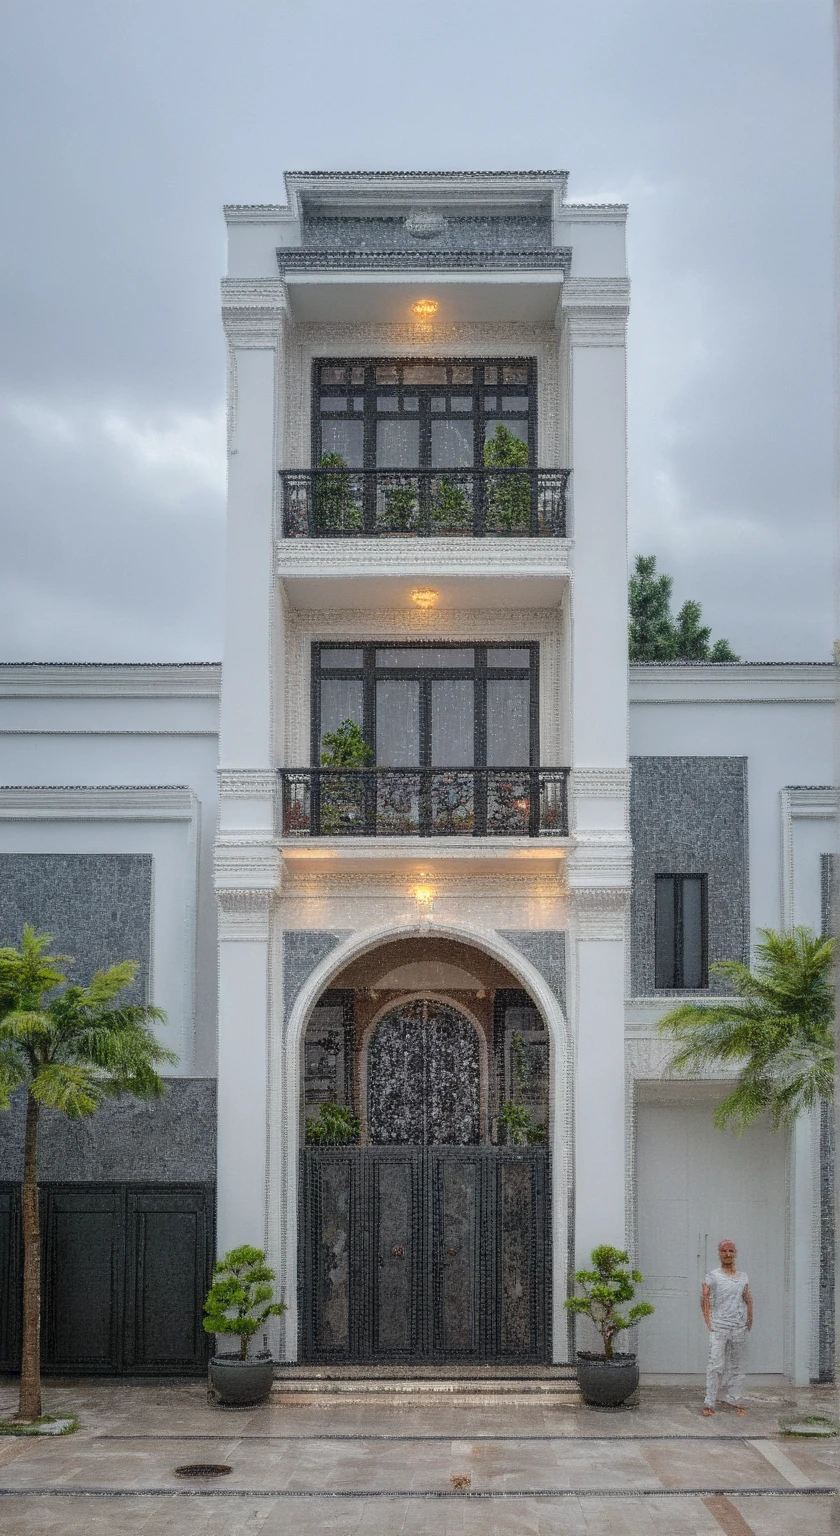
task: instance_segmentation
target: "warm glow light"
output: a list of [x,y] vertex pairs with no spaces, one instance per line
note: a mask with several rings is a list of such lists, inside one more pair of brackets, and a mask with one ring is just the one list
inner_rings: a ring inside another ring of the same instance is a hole
[[427,319],[434,315],[437,311],[438,305],[437,301],[427,298],[417,300],[410,306],[414,314],[423,319]]
[[411,599],[415,606],[422,609],[429,609],[434,607],[438,600],[439,593],[434,589],[413,589],[411,593]]

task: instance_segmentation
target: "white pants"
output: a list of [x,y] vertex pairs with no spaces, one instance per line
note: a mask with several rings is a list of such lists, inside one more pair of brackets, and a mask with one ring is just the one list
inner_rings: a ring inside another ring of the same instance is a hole
[[705,1406],[715,1408],[719,1395],[725,1403],[736,1404],[742,1393],[744,1375],[743,1361],[748,1329],[742,1328],[727,1330],[714,1330],[710,1331],[706,1384]]

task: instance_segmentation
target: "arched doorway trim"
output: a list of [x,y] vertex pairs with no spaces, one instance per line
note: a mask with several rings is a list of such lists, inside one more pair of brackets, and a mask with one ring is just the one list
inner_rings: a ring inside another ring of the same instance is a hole
[[423,989],[394,998],[379,1009],[366,1027],[362,1036],[360,1057],[361,1061],[359,1085],[359,1110],[362,1122],[364,1140],[367,1135],[368,1095],[368,1054],[374,1031],[381,1020],[396,1007],[416,1001],[427,1000],[440,1002],[465,1017],[472,1026],[478,1037],[480,1079],[479,1084],[479,1103],[480,1133],[482,1142],[486,1141],[488,1130],[488,1105],[489,1071],[488,1051],[486,1034],[479,1021],[467,1006],[447,993]]
[[418,928],[395,923],[357,932],[331,951],[312,972],[298,993],[288,1018],[282,1022],[281,1081],[270,1098],[267,1179],[270,1251],[278,1257],[278,1276],[288,1311],[285,1316],[286,1360],[298,1359],[298,1307],[297,1303],[299,1135],[302,1041],[312,1009],[337,976],[352,961],[390,941],[412,937],[435,938],[465,943],[499,960],[528,992],[541,1014],[550,1036],[550,1140],[552,1156],[552,1211],[553,1359],[564,1360],[567,1352],[564,1304],[570,1271],[569,1224],[571,1218],[573,1169],[571,1080],[572,1056],[568,1025],[562,1006],[539,971],[511,944],[494,930],[478,930],[464,925],[429,922]]

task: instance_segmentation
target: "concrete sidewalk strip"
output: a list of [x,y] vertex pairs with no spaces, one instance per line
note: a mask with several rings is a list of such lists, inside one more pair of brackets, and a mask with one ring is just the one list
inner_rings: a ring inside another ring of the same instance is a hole
[[786,1480],[792,1487],[805,1489],[813,1486],[812,1481],[805,1473],[800,1470],[782,1448],[771,1440],[753,1439],[746,1442],[762,1455],[768,1463],[774,1467]]

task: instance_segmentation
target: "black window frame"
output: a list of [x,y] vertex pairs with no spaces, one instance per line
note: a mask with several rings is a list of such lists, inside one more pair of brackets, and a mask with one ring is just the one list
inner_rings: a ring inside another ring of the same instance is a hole
[[[380,680],[406,680],[420,682],[420,768],[454,766],[445,764],[431,765],[430,685],[433,680],[472,680],[474,684],[474,768],[487,767],[487,698],[486,685],[488,680],[529,679],[529,762],[525,764],[502,764],[504,768],[539,767],[539,642],[519,641],[497,641],[493,642],[417,640],[395,642],[382,639],[371,642],[312,641],[311,661],[311,729],[310,750],[312,767],[320,766],[321,740],[321,681],[325,679],[362,679],[363,716],[362,729],[367,746],[375,753],[376,733],[376,683]],[[470,648],[474,654],[473,667],[376,667],[376,650],[415,651],[424,649],[459,651]],[[322,651],[362,651],[362,666],[340,668],[321,666]],[[493,666],[487,657],[500,650],[527,650],[530,658],[528,668]],[[372,755],[369,766],[377,766]]]
[[[698,991],[708,989],[709,982],[708,955],[708,874],[695,872],[659,873],[655,877],[654,922],[654,991]],[[695,986],[688,986],[685,981],[684,889],[688,882],[700,882],[700,925],[701,982]],[[664,897],[665,881],[672,884],[671,900],[673,909],[672,927],[673,937],[673,952],[667,965],[665,956],[660,961],[659,942],[659,920],[660,902]],[[667,972],[671,979],[667,982],[659,978]]]
[[[484,396],[494,390],[500,402],[504,391],[527,396],[528,463],[537,465],[537,362],[535,357],[405,358],[380,357],[376,358],[318,358],[313,360],[311,399],[311,440],[312,468],[319,467],[322,455],[322,420],[363,422],[363,456],[360,468],[389,470],[413,468],[440,469],[431,459],[431,426],[433,420],[472,421],[474,436],[473,464],[462,468],[484,468],[485,421],[522,421],[522,410],[487,410]],[[376,429],[378,420],[407,420],[419,420],[419,465],[399,466],[376,463]],[[447,383],[403,383],[405,368],[434,366],[447,368]],[[527,380],[523,383],[485,382],[485,369],[526,368]],[[451,410],[452,394],[462,396],[468,392],[472,395],[472,412]],[[348,408],[331,413],[321,412],[323,398],[346,399]],[[323,383],[324,369],[344,369],[346,383]],[[469,368],[473,371],[472,384],[455,384],[452,378],[453,370]],[[392,396],[395,401],[394,413],[378,412],[377,397]],[[377,383],[377,369],[395,369],[397,383]],[[403,408],[404,397],[418,396],[418,412],[407,418]],[[441,412],[431,412],[431,397],[444,395],[447,407]],[[353,373],[364,373],[363,382],[351,383]],[[362,410],[351,409],[354,399],[362,399]]]

